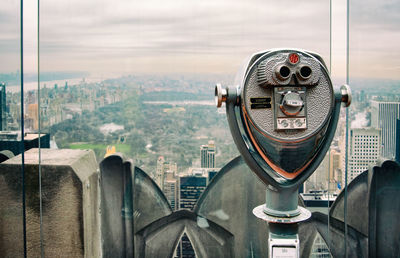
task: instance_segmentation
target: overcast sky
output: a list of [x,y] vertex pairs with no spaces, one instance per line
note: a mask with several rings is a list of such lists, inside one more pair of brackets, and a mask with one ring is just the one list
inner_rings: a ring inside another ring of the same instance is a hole
[[[329,0],[310,0],[306,1],[290,0],[200,0],[148,0],[144,1],[128,0],[111,1],[107,0],[74,0],[64,1],[42,0],[40,16],[40,45],[41,71],[85,71],[97,76],[144,73],[148,74],[173,73],[177,74],[200,73],[234,74],[243,60],[252,53],[265,49],[281,47],[292,47],[308,49],[321,54],[329,65]],[[350,69],[351,76],[400,79],[400,1],[351,0]],[[4,0],[0,12],[0,59],[9,61],[0,63],[0,72],[17,71],[19,64],[19,5],[13,0]],[[335,0],[333,10],[333,74],[338,77],[345,76],[345,0]],[[29,72],[35,71],[36,67],[37,10],[35,1],[25,1],[25,70]]]

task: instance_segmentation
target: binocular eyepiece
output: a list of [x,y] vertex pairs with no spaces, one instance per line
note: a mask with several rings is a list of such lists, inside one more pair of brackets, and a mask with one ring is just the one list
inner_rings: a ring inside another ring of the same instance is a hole
[[267,184],[282,188],[298,185],[304,181],[318,166],[329,147],[335,131],[340,109],[340,103],[345,102],[348,106],[351,101],[350,90],[348,86],[342,86],[341,92],[335,92],[325,64],[319,55],[306,51],[294,49],[281,49],[262,52],[253,55],[241,72],[236,86],[224,88],[218,83],[215,88],[215,97],[217,108],[225,102],[231,131],[236,144],[243,157],[252,170]]

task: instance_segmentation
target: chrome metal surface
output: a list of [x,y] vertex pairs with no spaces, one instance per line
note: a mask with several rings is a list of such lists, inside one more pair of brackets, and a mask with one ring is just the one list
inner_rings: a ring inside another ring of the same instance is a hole
[[[342,95],[334,92],[328,72],[324,63],[318,55],[310,52],[293,49],[277,49],[258,53],[252,56],[246,63],[248,67],[244,67],[237,80],[239,103],[230,100],[229,91],[226,103],[228,120],[235,143],[245,160],[262,181],[278,188],[285,188],[299,186],[318,166],[328,149],[336,128]],[[284,80],[276,77],[276,67],[288,67],[290,75]],[[304,67],[312,70],[303,72],[303,79],[297,78],[296,71]],[[292,54],[298,58],[293,63],[287,60]]]
[[310,218],[311,216],[311,212],[305,208],[300,206],[298,208],[300,212],[300,214],[296,216],[292,217],[281,217],[273,216],[269,215],[264,212],[265,206],[265,204],[257,206],[253,210],[253,214],[260,219],[271,223],[275,223],[290,224],[301,222],[306,220]]
[[[318,149],[322,141],[316,141],[314,137],[324,138],[325,130],[328,125],[334,104],[333,88],[326,68],[314,57],[302,51],[283,50],[267,53],[261,57],[252,65],[242,83],[241,103],[242,117],[246,121],[247,133],[253,136],[253,144],[258,145],[264,159],[276,166],[274,170],[282,176],[290,179],[295,177],[297,172],[303,169],[312,158],[316,149]],[[314,71],[308,80],[298,80],[295,75],[297,67],[306,65]],[[291,70],[290,74],[285,81],[280,80],[275,77],[275,67],[280,67],[284,64]],[[271,99],[270,108],[254,108],[253,98],[262,97]],[[288,62],[288,56],[294,53],[298,55],[299,60],[295,65]],[[289,105],[294,101],[297,106]],[[299,127],[295,125],[302,123]]]
[[215,89],[215,101],[216,105],[218,108],[221,107],[223,102],[226,102],[227,96],[227,90],[224,88],[222,88],[221,84],[216,84]]
[[350,87],[346,84],[345,84],[341,86],[340,91],[341,89],[342,98],[342,102],[343,102],[345,107],[349,107],[352,101],[352,95]]

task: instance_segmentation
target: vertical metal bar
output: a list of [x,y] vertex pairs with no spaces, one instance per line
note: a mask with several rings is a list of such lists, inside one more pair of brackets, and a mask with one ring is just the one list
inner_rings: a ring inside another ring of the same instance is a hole
[[22,220],[23,226],[23,233],[24,257],[27,257],[27,249],[26,226],[26,204],[25,181],[25,172],[24,168],[25,164],[25,158],[24,153],[25,149],[24,138],[24,93],[23,89],[24,81],[24,74],[23,65],[24,67],[23,58],[23,0],[20,0],[20,71],[21,69],[20,78],[20,84],[21,82],[20,88],[21,92],[20,93],[21,99],[20,97],[21,105],[21,142],[20,146],[21,150],[21,163],[22,191],[22,208],[23,222]]
[[38,29],[37,36],[37,72],[37,79],[38,83],[37,87],[38,109],[38,139],[39,149],[38,153],[39,163],[38,171],[39,187],[39,195],[40,217],[40,239],[41,257],[43,258],[44,256],[44,245],[43,240],[44,242],[43,233],[43,217],[42,194],[42,184],[41,155],[41,106],[40,83],[40,0],[38,0],[37,5],[38,10],[37,11],[37,31]]
[[[332,0],[329,0],[329,56],[330,54],[329,63],[329,71],[330,77],[332,74]],[[331,156],[330,150],[328,151],[329,155],[328,184],[328,196],[327,200],[328,200],[327,204],[328,208],[328,224],[327,245],[330,252],[330,184]]]
[[[347,239],[348,235],[347,214],[347,202],[348,194],[347,190],[348,180],[348,158],[349,130],[349,108],[346,108],[346,139],[345,160],[345,186],[344,191],[345,189],[344,210],[344,214],[345,236],[345,240],[344,247],[345,255],[347,258]],[[349,85],[349,26],[350,20],[349,4],[349,0],[347,0],[346,11],[347,15],[345,16],[347,17],[346,24],[346,84]]]
[[329,57],[330,55],[329,62],[329,72],[331,76],[332,70],[332,0],[329,0]]

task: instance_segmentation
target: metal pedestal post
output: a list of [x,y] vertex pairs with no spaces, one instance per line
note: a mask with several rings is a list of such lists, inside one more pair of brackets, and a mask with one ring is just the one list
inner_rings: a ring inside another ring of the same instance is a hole
[[306,220],[311,217],[311,212],[302,207],[298,206],[298,197],[297,188],[294,192],[293,189],[279,191],[268,185],[266,193],[266,204],[261,205],[253,209],[253,214],[257,217],[268,222],[269,230],[268,243],[269,247],[268,250],[269,252],[268,257],[279,258],[299,258],[300,250],[300,244],[298,234],[298,223]]
[[298,234],[298,223],[290,224],[273,223],[269,223],[269,236],[268,243],[269,247],[268,249],[269,257],[284,258],[282,257],[289,258],[296,257],[300,257],[300,248]]

